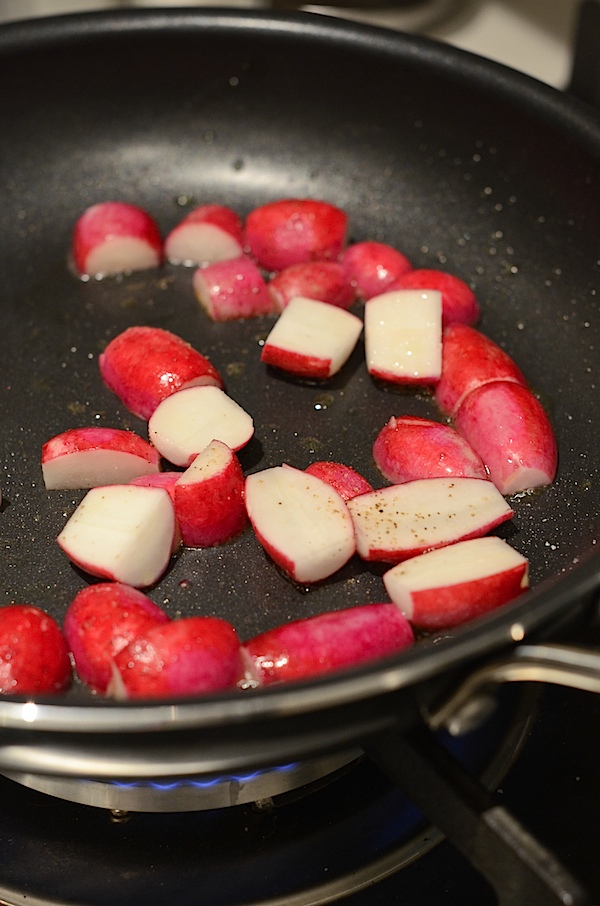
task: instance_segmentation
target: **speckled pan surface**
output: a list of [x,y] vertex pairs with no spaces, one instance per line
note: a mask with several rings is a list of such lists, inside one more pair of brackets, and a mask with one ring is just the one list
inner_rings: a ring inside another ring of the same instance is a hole
[[[0,487],[1,603],[30,601],[62,620],[65,608],[87,579],[71,567],[53,540],[82,495],[46,491],[40,474],[40,448],[47,438],[69,427],[91,425],[126,427],[145,435],[145,424],[128,413],[100,382],[97,357],[110,338],[130,324],[152,324],[175,331],[212,359],[225,376],[228,391],[256,420],[256,436],[240,457],[248,471],[285,462],[304,468],[314,459],[335,458],[354,466],[374,483],[383,483],[371,460],[371,443],[389,416],[410,413],[440,417],[428,396],[385,392],[367,377],[360,346],[340,375],[324,385],[306,385],[287,380],[259,363],[260,343],[273,323],[268,318],[223,325],[210,323],[193,298],[190,270],[166,266],[160,271],[85,283],[73,276],[68,260],[71,230],[78,213],[95,201],[116,198],[140,204],[153,214],[165,234],[195,202],[218,201],[245,213],[259,203],[287,196],[324,197],[349,211],[351,239],[379,239],[396,246],[417,266],[447,269],[473,284],[482,308],[481,328],[513,355],[553,419],[560,450],[560,473],[552,488],[514,501],[515,519],[499,532],[530,559],[533,590],[529,598],[435,645],[422,645],[395,661],[301,688],[189,703],[177,712],[193,723],[249,722],[284,712],[307,714],[351,701],[366,701],[504,646],[514,620],[531,630],[558,622],[599,583],[600,559],[596,545],[600,505],[598,408],[600,207],[600,121],[593,111],[524,76],[436,43],[317,16],[233,12],[141,11],[95,14],[5,26],[0,29],[0,249],[2,350]],[[381,571],[354,560],[337,577],[309,591],[296,588],[277,572],[249,532],[222,548],[182,553],[150,596],[173,614],[219,614],[234,623],[242,637],[311,613],[384,599]],[[51,727],[102,711],[106,728],[118,729],[128,712],[164,715],[164,707],[103,706],[77,690],[43,712]],[[4,701],[3,719],[18,725],[22,715]]]

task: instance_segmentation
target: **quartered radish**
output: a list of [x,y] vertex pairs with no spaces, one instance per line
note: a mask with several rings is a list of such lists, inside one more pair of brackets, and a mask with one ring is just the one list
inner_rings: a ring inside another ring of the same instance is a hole
[[304,378],[324,379],[331,377],[341,369],[350,356],[362,331],[362,320],[350,312],[324,302],[302,297],[294,297],[282,312],[265,340],[261,353],[261,361]]
[[251,318],[272,313],[274,309],[273,302],[267,288],[266,282],[260,270],[249,257],[243,255],[236,258],[216,262],[197,269],[193,276],[193,286],[196,298],[211,319],[217,322]]
[[236,452],[248,443],[254,432],[253,418],[236,402],[218,387],[205,385],[184,389],[162,401],[151,416],[148,426],[150,440],[164,457],[174,465],[188,467],[194,458],[214,440],[220,440]]
[[455,275],[442,271],[431,269],[415,269],[400,275],[391,285],[390,289],[410,289],[439,290],[442,295],[442,328],[452,323],[475,324],[480,316],[480,307],[474,292],[469,285]]
[[260,685],[298,680],[329,673],[335,670],[354,666],[396,653],[412,645],[414,636],[411,626],[393,603],[374,603],[321,614],[276,627],[249,640],[242,647],[248,674]]
[[162,239],[156,222],[146,211],[135,205],[119,201],[105,201],[90,207],[84,211],[75,224],[72,245],[72,254],[75,267],[82,276],[99,278],[104,276],[156,268],[162,263],[163,251]]
[[455,417],[456,428],[477,452],[487,467],[491,479],[502,494],[509,495],[551,484],[556,476],[558,457],[556,438],[550,421],[542,405],[526,387],[511,381],[499,381],[486,384],[470,392],[464,399]]
[[126,584],[115,582],[100,582],[81,589],[67,608],[63,625],[64,634],[75,664],[77,675],[93,691],[105,693],[111,678],[111,663],[118,652],[149,628],[169,621],[169,616],[156,604],[141,591]]
[[99,485],[127,483],[137,477],[159,472],[160,457],[156,449],[144,439],[128,430],[92,426],[67,430],[43,444],[41,460],[43,479],[47,490],[66,489],[86,489]]
[[451,416],[456,414],[467,394],[483,384],[498,380],[514,382],[526,386],[524,374],[508,354],[488,337],[472,326],[455,323],[446,328],[443,333],[442,364],[442,375],[435,388],[435,399],[442,412]]
[[174,498],[176,515],[181,531],[184,545],[188,547],[208,547],[223,543],[241,532],[247,523],[244,495],[245,476],[238,459],[231,449],[221,441],[215,440],[210,443],[193,461],[174,486]]
[[499,537],[490,536],[461,542],[417,556],[395,566],[384,574],[383,581],[391,599],[414,626],[427,630],[436,630],[457,625],[477,617],[515,598],[528,587],[528,560]]
[[245,224],[245,247],[260,267],[268,271],[278,271],[296,263],[318,260],[336,260],[345,246],[348,218],[346,213],[336,206],[321,200],[291,198],[274,201],[253,209],[247,216]]
[[161,401],[173,393],[186,387],[206,384],[223,388],[224,382],[217,369],[208,359],[180,337],[164,329],[146,326],[133,326],[119,334],[111,340],[99,358],[100,373],[105,383],[119,398],[129,411],[141,418],[147,420]]
[[39,607],[27,604],[10,604],[0,608],[0,695],[21,695],[54,694],[65,691],[71,685],[72,671],[67,642],[57,622]]
[[355,300],[356,294],[341,264],[336,261],[311,261],[293,265],[282,270],[269,281],[268,290],[273,302],[275,310],[281,312],[293,298],[298,296],[310,298],[346,309],[350,308]]
[[279,567],[298,583],[314,583],[326,578],[342,567],[355,552],[354,530],[346,502],[329,484],[312,475],[287,465],[282,465],[251,474],[246,479],[246,508],[255,533],[262,546]]
[[108,690],[108,694],[120,698],[149,698],[198,695],[235,687],[244,675],[238,636],[233,626],[224,620],[214,617],[196,616],[173,620],[163,625],[148,628],[116,655],[113,662],[113,674]]
[[412,265],[407,257],[391,246],[377,241],[363,241],[349,245],[342,254],[340,260],[347,279],[355,289],[358,296],[364,300],[370,299],[387,291],[398,278],[412,270]]
[[182,264],[186,266],[197,266],[238,257],[243,254],[243,223],[238,214],[231,208],[218,204],[206,204],[194,208],[176,225],[166,237],[164,246],[166,259],[173,264]]
[[442,297],[438,291],[412,290],[395,290],[375,296],[366,302],[364,318],[366,365],[371,376],[379,380],[402,384],[417,385],[435,384],[441,375],[442,359],[441,327]]
[[513,511],[500,493],[489,480],[473,478],[428,478],[390,486],[348,500],[347,505],[355,527],[357,551],[362,558],[369,561],[398,562],[427,551],[460,541],[482,536],[512,517]]
[[[182,473],[179,471],[169,470],[142,476],[134,479],[129,483],[139,486],[164,488],[168,492],[174,507],[175,505],[175,485],[180,478]],[[177,516],[175,512],[175,530],[172,550],[175,554],[182,544],[182,535]]]
[[146,587],[154,584],[164,573],[170,560],[175,530],[175,516],[173,504],[167,491],[161,488],[146,487],[129,484],[95,487],[88,492],[68,521],[57,539],[59,546],[74,564],[93,576],[126,583],[135,587]]
[[379,433],[373,445],[373,456],[377,466],[386,479],[394,483],[401,483],[415,479],[439,477],[459,477],[488,478],[483,461],[466,440],[451,426],[427,419],[411,416],[391,417]]
[[312,463],[306,468],[306,472],[319,478],[329,484],[341,495],[343,499],[347,500],[360,494],[370,492],[373,488],[366,479],[353,468],[344,464],[332,461],[317,461]]

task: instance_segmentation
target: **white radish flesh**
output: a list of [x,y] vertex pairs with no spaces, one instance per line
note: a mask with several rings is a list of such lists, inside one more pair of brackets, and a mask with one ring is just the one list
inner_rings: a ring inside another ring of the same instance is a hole
[[368,371],[376,379],[397,383],[418,385],[435,383],[441,375],[442,351],[441,335],[442,297],[438,291],[398,290],[384,293],[367,301],[365,305],[365,351]]
[[42,448],[42,472],[46,489],[87,489],[99,485],[127,483],[140,476],[158,473],[160,468],[160,458],[157,451],[145,440],[129,431],[112,428],[89,427],[69,430],[47,441]]

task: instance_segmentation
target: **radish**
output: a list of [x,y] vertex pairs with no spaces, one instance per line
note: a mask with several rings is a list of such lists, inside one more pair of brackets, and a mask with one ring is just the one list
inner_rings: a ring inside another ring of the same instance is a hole
[[528,587],[528,560],[498,537],[490,536],[461,542],[417,556],[395,566],[383,575],[383,581],[391,599],[414,626],[427,630],[437,630],[461,624],[512,600]]
[[315,583],[333,574],[349,560],[355,551],[354,530],[346,502],[330,485],[316,477],[287,465],[267,469],[247,476],[245,491],[247,512],[258,540],[268,554],[287,575],[297,583]]
[[91,575],[140,587],[152,586],[164,573],[170,560],[175,530],[175,517],[173,504],[168,493],[163,488],[143,487],[129,484],[95,487],[88,492],[68,521],[57,539],[59,546],[74,564]]
[[247,215],[245,226],[245,247],[260,267],[268,271],[277,271],[298,263],[317,260],[336,260],[345,246],[348,217],[340,208],[321,200],[299,199],[292,198],[275,201],[256,208]]
[[158,452],[147,441],[130,431],[115,428],[93,427],[69,429],[46,442],[43,446],[41,459],[43,479],[47,490],[91,488],[98,485],[126,483],[139,476],[159,472],[160,458]]
[[396,290],[373,297],[365,303],[365,347],[367,368],[372,377],[389,382],[414,385],[433,384],[439,379],[441,372],[441,318],[442,304],[441,295],[438,291]]
[[446,328],[443,333],[442,362],[442,375],[435,388],[435,400],[443,413],[454,417],[467,393],[490,381],[511,381],[526,386],[526,381],[521,371],[509,355],[489,338],[472,326],[455,323]]
[[355,527],[357,551],[362,558],[369,561],[398,562],[424,552],[463,540],[483,536],[513,516],[513,510],[490,481],[476,478],[428,478],[390,486],[351,499],[347,503]]
[[184,545],[188,547],[206,547],[218,545],[240,533],[247,523],[247,517],[244,500],[245,477],[239,461],[231,449],[221,441],[214,440],[195,458],[173,487],[176,517],[180,526]]
[[261,361],[300,377],[316,379],[327,379],[339,371],[351,355],[363,328],[362,320],[350,312],[327,303],[302,297],[294,297],[282,312],[265,340],[261,353]]
[[177,226],[168,234],[164,245],[166,259],[173,264],[182,264],[186,266],[197,266],[238,257],[243,254],[243,224],[237,213],[230,208],[219,204],[205,204],[195,208],[187,214]]
[[217,322],[251,318],[272,313],[273,303],[268,291],[266,282],[257,266],[249,257],[243,255],[237,258],[217,262],[197,269],[193,277],[193,288],[198,301],[211,319]]
[[40,608],[27,604],[11,604],[0,608],[0,695],[22,695],[55,694],[65,691],[71,684],[72,672],[67,643],[57,622]]
[[306,472],[319,478],[332,486],[345,501],[360,494],[370,492],[373,488],[366,479],[351,467],[341,463],[330,461],[318,461],[311,464],[306,468]]
[[115,656],[113,663],[113,675],[107,693],[122,698],[148,698],[199,695],[235,687],[244,675],[239,639],[233,626],[220,618],[199,616],[183,618],[146,629]]
[[461,435],[452,427],[427,419],[410,416],[391,417],[379,433],[373,445],[373,456],[377,466],[386,479],[396,484],[417,479],[439,477],[457,477],[488,478],[485,466],[478,455]]
[[412,266],[407,257],[393,247],[381,242],[371,241],[361,241],[348,246],[343,253],[340,260],[347,279],[355,289],[358,296],[365,301],[388,290],[398,278],[412,270]]
[[141,591],[126,584],[115,582],[101,582],[86,587],[79,591],[68,607],[64,618],[63,631],[73,658],[78,677],[92,690],[104,694],[111,679],[111,664],[116,654],[149,627],[168,622],[169,618],[165,612]]
[[355,290],[348,279],[341,264],[336,261],[309,261],[289,266],[278,273],[268,282],[268,290],[276,310],[281,312],[293,298],[299,296],[306,297],[337,306],[344,309],[350,308],[355,300]]
[[150,418],[148,426],[150,440],[167,460],[177,466],[188,467],[194,458],[214,440],[220,440],[236,452],[248,443],[254,432],[253,420],[249,414],[221,389],[214,386],[205,385],[190,387],[168,397],[160,403]]
[[[130,483],[137,486],[164,488],[168,493],[175,508],[175,485],[181,476],[181,472],[177,471],[163,471],[135,478]],[[177,512],[175,512],[175,529],[172,549],[172,553],[176,553],[183,543],[181,531],[177,517]]]
[[152,217],[144,210],[134,205],[119,201],[107,201],[92,206],[85,210],[76,222],[72,242],[72,253],[74,265],[81,276],[99,278],[109,275],[156,268],[163,262],[162,241],[158,227]]
[[346,667],[351,667],[393,654],[413,644],[414,636],[411,626],[394,604],[374,603],[332,612],[328,612],[280,626],[261,634],[246,642],[242,647],[248,673],[261,685],[298,680],[325,674]]
[[111,340],[99,358],[100,373],[105,383],[119,398],[129,411],[145,420],[149,419],[159,403],[174,392],[192,386],[210,385],[223,388],[224,383],[218,371],[210,361],[180,337],[164,329],[146,326],[135,326],[127,329]]
[[510,495],[551,484],[556,475],[558,458],[557,443],[551,423],[541,404],[527,388],[515,382],[500,381],[485,384],[469,393],[464,399],[455,417],[456,428],[481,457],[489,472],[492,480],[502,495]]
[[442,295],[442,328],[452,323],[475,324],[480,316],[480,308],[474,292],[464,281],[452,274],[437,270],[427,269],[415,269],[400,275],[393,283],[389,289],[413,289],[436,290],[440,291]]

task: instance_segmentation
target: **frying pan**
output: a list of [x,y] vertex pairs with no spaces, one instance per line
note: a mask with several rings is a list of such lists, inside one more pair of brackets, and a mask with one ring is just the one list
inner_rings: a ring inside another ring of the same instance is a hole
[[[399,745],[424,728],[461,721],[484,700],[473,692],[499,679],[546,679],[597,688],[597,656],[554,643],[592,624],[600,576],[597,516],[600,507],[598,406],[600,179],[600,119],[592,107],[496,64],[424,39],[308,14],[187,9],[89,14],[7,25],[0,32],[0,194],[0,253],[2,332],[2,602],[30,601],[62,620],[67,604],[88,579],[67,562],[54,540],[80,496],[43,490],[39,459],[42,442],[71,426],[97,424],[146,430],[100,382],[96,358],[109,339],[131,324],[154,324],[177,332],[212,359],[225,376],[228,392],[255,417],[256,437],[240,456],[248,472],[286,461],[303,469],[314,459],[332,458],[352,464],[374,484],[383,484],[371,458],[371,442],[390,415],[419,414],[440,417],[429,395],[383,391],[367,377],[359,347],[342,373],[326,384],[301,384],[264,368],[257,359],[270,319],[214,325],[193,300],[190,269],[174,268],[84,283],[69,269],[69,243],[74,220],[87,205],[114,197],[142,205],[167,232],[193,204],[215,200],[246,214],[255,205],[286,196],[325,198],[349,212],[350,240],[377,239],[400,248],[417,267],[439,267],[473,284],[482,308],[480,328],[512,354],[551,416],[560,449],[559,475],[551,488],[513,500],[515,518],[497,532],[530,559],[532,589],[522,598],[467,626],[421,640],[411,651],[359,669],[281,688],[155,703],[115,703],[94,698],[77,685],[61,700],[0,701],[0,769],[97,778],[177,776],[276,764],[365,742],[377,755],[380,738],[399,733]],[[381,569],[353,560],[340,574],[312,589],[296,587],[277,572],[248,531],[231,544],[212,550],[184,551],[149,595],[173,614],[216,614],[232,621],[243,638],[291,619],[383,598]]]

